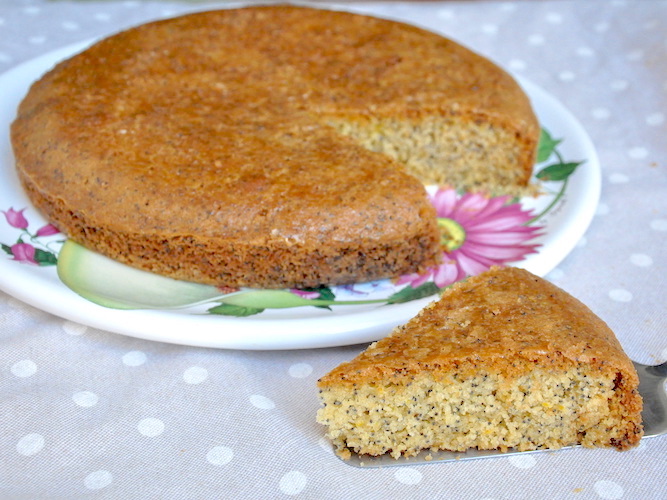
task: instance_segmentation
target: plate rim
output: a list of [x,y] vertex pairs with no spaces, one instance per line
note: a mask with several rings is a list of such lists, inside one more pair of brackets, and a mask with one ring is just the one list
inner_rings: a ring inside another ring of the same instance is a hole
[[[359,306],[335,306],[345,308],[345,314],[336,316],[278,318],[260,315],[242,318],[224,316],[183,314],[173,311],[108,309],[83,299],[65,286],[55,274],[55,269],[32,268],[3,257],[0,261],[0,289],[23,302],[64,319],[102,330],[135,338],[184,345],[229,349],[276,350],[332,347],[368,343],[386,335],[396,326],[405,322],[436,297],[432,296],[402,304],[379,306],[369,309],[352,309]],[[551,271],[572,251],[591,223],[598,204],[601,190],[601,175],[599,159],[591,138],[576,117],[554,96],[525,77],[513,75],[529,96],[539,119],[540,108],[555,111],[558,119],[554,129],[548,127],[553,136],[561,136],[567,128],[567,146],[586,151],[585,164],[572,176],[578,179],[569,185],[565,195],[580,208],[574,214],[571,206],[565,213],[569,215],[567,227],[557,227],[563,235],[558,235],[559,245],[542,245],[538,252],[515,264],[543,277]],[[13,110],[9,123],[0,122],[0,130],[8,130],[19,101],[33,82],[58,62],[83,50],[97,39],[67,45],[23,62],[0,75],[0,81],[19,79],[15,86],[24,90],[16,101],[17,88],[0,106],[0,120],[6,115],[12,102]],[[27,206],[37,211],[23,192],[15,193],[9,184],[6,191],[15,196],[25,198]],[[0,165],[0,179],[11,175],[12,165]],[[0,148],[4,149],[6,140],[9,145],[9,157],[13,160],[7,132],[1,139]],[[229,329],[239,329],[233,335],[226,334]],[[191,334],[182,334],[181,328]],[[26,73],[34,76],[27,78]]]

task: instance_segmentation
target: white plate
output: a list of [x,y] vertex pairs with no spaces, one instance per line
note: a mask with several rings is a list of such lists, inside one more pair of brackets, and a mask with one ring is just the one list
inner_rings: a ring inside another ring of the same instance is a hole
[[[329,310],[311,307],[271,310],[250,317],[234,317],[195,313],[182,310],[119,310],[102,307],[86,300],[74,293],[59,280],[54,266],[40,267],[15,261],[5,252],[0,253],[0,288],[16,298],[63,318],[96,328],[140,338],[179,344],[237,349],[293,349],[335,346],[369,342],[385,336],[397,325],[408,320],[433,298],[422,299],[400,304],[363,306],[336,306]],[[584,233],[594,214],[599,199],[600,183],[599,163],[592,142],[580,124],[554,97],[528,81],[519,80],[531,99],[541,124],[553,137],[563,139],[558,151],[567,161],[585,161],[569,179],[565,194],[541,221],[545,234],[534,240],[541,245],[538,252],[515,264],[541,276],[553,269],[571,250]],[[24,209],[32,230],[47,224],[26,197],[17,179],[9,137],[9,126],[15,115],[17,106],[32,83],[57,62],[85,48],[90,42],[64,48],[34,59],[0,75],[0,87],[3,95],[0,105],[0,210]],[[0,215],[0,243],[11,245],[16,242],[18,234]],[[553,200],[554,195],[545,195],[537,199],[523,199],[522,204],[527,208],[543,208]]]

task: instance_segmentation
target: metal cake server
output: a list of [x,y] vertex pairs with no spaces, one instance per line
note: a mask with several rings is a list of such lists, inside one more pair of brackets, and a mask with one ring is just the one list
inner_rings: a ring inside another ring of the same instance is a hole
[[[644,435],[642,439],[653,438],[667,433],[667,394],[665,384],[667,380],[667,362],[655,366],[645,365],[633,361],[640,380],[639,391],[643,399],[643,406],[642,417],[644,428]],[[502,452],[495,450],[481,450],[471,449],[465,452],[435,451],[426,450],[413,457],[402,457],[396,460],[388,455],[376,457],[352,453],[351,458],[342,461],[351,466],[363,468],[370,468],[413,465],[427,464],[515,455],[520,454],[550,452],[556,452],[561,450],[512,451]],[[579,445],[561,448],[565,449],[579,446]]]

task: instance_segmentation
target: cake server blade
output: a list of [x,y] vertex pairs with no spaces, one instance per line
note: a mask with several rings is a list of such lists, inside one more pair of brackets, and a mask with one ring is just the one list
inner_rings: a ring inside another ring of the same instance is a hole
[[[667,380],[667,362],[654,366],[633,362],[639,376],[639,391],[643,400],[642,420],[644,427],[644,435],[642,439],[653,438],[667,433],[667,394],[665,384]],[[516,451],[511,449],[506,452],[495,450],[484,450],[470,449],[465,452],[439,451],[425,450],[412,457],[402,457],[395,459],[388,455],[377,456],[359,455],[355,453],[347,460],[341,460],[348,465],[361,468],[370,468],[400,466],[408,466],[456,461],[530,454],[534,453],[555,452],[565,449],[577,447],[580,445],[574,445],[555,450],[546,449],[530,451]]]

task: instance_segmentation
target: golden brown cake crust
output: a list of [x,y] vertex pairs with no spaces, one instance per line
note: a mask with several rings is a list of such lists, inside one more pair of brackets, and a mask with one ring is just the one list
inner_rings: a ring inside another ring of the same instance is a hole
[[523,143],[519,182],[528,182],[538,128],[526,97],[511,78],[488,61],[446,39],[406,25],[351,14],[285,6],[273,6],[206,12],[140,26],[109,38],[56,67],[32,87],[11,128],[18,173],[33,202],[72,239],[123,262],[177,278],[222,285],[276,287],[346,283],[395,276],[434,264],[439,250],[435,214],[419,181],[386,155],[371,152],[330,127],[329,120],[386,117],[411,119],[441,113],[508,126]]
[[493,361],[517,357],[542,363],[566,362],[605,365],[622,373],[629,385],[636,386],[638,382],[636,371],[611,329],[583,303],[549,282],[521,269],[509,267],[496,268],[458,283],[445,291],[441,299],[430,304],[406,325],[399,327],[389,336],[378,342],[349,363],[344,363],[322,378],[319,383],[320,387],[340,383],[362,383],[391,375],[399,370],[403,373],[417,373],[432,369],[448,369],[459,364],[474,367],[477,360],[493,367]]

